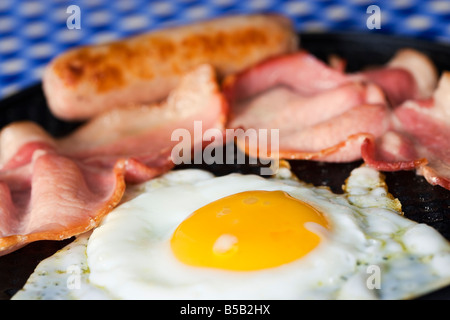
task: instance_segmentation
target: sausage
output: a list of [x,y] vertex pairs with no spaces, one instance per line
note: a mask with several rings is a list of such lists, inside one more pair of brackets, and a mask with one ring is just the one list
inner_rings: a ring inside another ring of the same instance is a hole
[[270,57],[297,50],[299,40],[290,20],[283,16],[272,14],[254,14],[227,16],[199,22],[188,25],[156,30],[129,38],[104,44],[79,47],[70,50],[54,58],[45,68],[42,81],[44,92],[49,108],[56,117],[66,120],[84,120],[110,109],[130,105],[155,102],[164,99],[177,84],[183,74],[201,64],[210,64],[215,68],[219,79],[242,70]]

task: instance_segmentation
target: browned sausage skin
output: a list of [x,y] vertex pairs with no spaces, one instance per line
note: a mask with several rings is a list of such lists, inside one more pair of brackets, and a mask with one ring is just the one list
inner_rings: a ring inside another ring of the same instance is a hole
[[46,67],[43,78],[43,86],[49,106],[55,116],[67,120],[82,120],[90,118],[106,110],[131,104],[155,102],[166,97],[169,91],[176,86],[181,75],[203,63],[211,64],[216,70],[219,78],[242,70],[260,61],[273,56],[294,51],[298,48],[298,38],[289,20],[283,16],[263,14],[231,16],[153,31],[126,39],[105,44],[81,47],[70,50],[57,57]]

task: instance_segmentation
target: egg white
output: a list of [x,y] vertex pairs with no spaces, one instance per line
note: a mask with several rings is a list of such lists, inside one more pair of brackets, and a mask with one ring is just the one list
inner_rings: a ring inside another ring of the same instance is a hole
[[[288,168],[282,168],[275,177],[268,179],[253,175],[232,174],[218,178],[205,171],[194,169],[176,170],[129,190],[124,202],[109,214],[98,228],[91,233],[80,236],[66,248],[40,263],[24,287],[12,299],[311,299],[405,299],[415,297],[450,283],[450,245],[437,231],[426,225],[416,223],[403,217],[400,203],[389,194],[381,176],[376,170],[364,167],[353,170],[345,185],[345,194],[333,194],[329,189],[314,187],[296,180]],[[322,211],[332,227],[328,230],[314,225],[307,226],[323,238],[317,248],[301,259],[278,267],[255,271],[240,272],[187,266],[177,260],[171,252],[169,242],[175,228],[195,210],[211,202],[232,194],[252,190],[282,190]],[[75,275],[72,270],[81,270]]]

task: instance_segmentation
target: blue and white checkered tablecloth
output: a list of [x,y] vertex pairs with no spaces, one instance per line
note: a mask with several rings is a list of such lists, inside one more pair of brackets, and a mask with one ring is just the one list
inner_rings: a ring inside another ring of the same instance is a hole
[[[183,24],[206,18],[210,18],[233,13],[276,12],[288,16],[294,21],[296,29],[300,32],[354,31],[371,33],[378,32],[429,39],[429,40],[450,43],[450,0],[434,0],[430,1],[410,0],[350,0],[346,1],[308,0],[174,0],[166,1],[118,0],[0,0],[0,99],[19,91],[40,81],[44,65],[59,53],[71,47],[86,44],[99,43],[125,37],[164,26]],[[380,10],[380,29],[368,29],[367,21],[373,11],[367,12],[371,5],[376,5]],[[72,5],[79,7],[79,20],[72,19],[75,12],[67,9]],[[71,26],[80,21],[79,29],[68,29],[68,19]]]

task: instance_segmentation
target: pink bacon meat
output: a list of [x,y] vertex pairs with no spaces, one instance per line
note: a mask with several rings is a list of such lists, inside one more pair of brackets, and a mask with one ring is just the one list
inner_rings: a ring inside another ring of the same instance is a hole
[[[386,65],[347,74],[342,68],[332,68],[306,51],[270,59],[240,73],[227,78],[224,83],[224,92],[230,104],[231,112],[227,128],[280,129],[278,157],[286,159],[308,159],[320,161],[345,162],[362,159],[369,165],[383,171],[414,170],[425,177],[429,183],[450,189],[449,120],[450,108],[447,97],[450,85],[450,77],[447,72],[441,77],[437,91],[438,74],[434,65],[426,56],[412,49],[405,49],[399,51]],[[238,142],[249,155],[258,156],[258,149],[253,150]]]
[[[33,241],[42,240],[61,240],[87,231],[95,227],[122,199],[127,183],[136,183],[146,181],[171,169],[174,165],[170,155],[170,149],[176,143],[169,138],[173,128],[184,128],[192,132],[194,120],[201,120],[205,129],[212,128],[223,130],[227,106],[216,81],[214,69],[208,65],[201,65],[184,76],[177,88],[172,91],[167,99],[158,105],[137,106],[113,110],[92,119],[67,137],[54,139],[35,123],[29,122],[14,123],[1,130],[0,139],[0,255],[13,251]],[[201,143],[193,140],[190,144]]]

